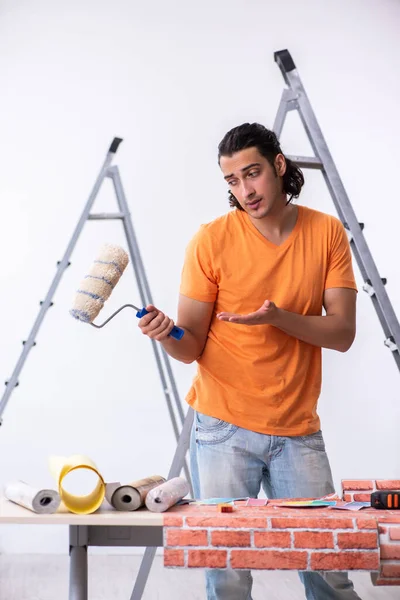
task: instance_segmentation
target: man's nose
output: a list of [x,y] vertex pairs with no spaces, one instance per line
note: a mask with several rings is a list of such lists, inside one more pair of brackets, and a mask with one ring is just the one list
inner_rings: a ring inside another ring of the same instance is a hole
[[242,182],[242,189],[244,198],[248,199],[252,197],[255,193],[254,187],[253,186],[250,181],[247,180]]

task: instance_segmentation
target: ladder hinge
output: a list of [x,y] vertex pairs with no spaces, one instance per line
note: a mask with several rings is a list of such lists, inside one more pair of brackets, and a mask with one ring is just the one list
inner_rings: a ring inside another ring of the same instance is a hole
[[389,336],[384,342],[385,346],[386,346],[393,352],[398,351],[398,347],[397,344],[396,344],[393,336]]
[[[347,235],[348,237],[348,241],[350,242],[352,241],[354,236],[353,235],[351,231],[347,222],[344,222],[343,224],[346,230]],[[361,222],[357,223],[359,224],[361,231],[363,231],[365,224]]]
[[[366,292],[367,292],[370,297],[374,296],[375,295],[375,291],[369,279],[367,279],[362,289]],[[386,285],[387,281],[387,279],[385,278],[381,278],[382,284],[385,285]]]

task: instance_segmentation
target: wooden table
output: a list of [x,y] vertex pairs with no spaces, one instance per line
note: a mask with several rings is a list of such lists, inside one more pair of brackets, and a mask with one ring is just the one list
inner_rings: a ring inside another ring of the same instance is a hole
[[[87,549],[90,546],[146,547],[150,549],[163,546],[163,515],[142,509],[131,512],[117,512],[105,502],[97,512],[89,515],[79,515],[73,514],[62,508],[55,514],[37,514],[0,497],[0,524],[67,525],[69,529],[70,574],[69,579],[69,600],[88,600],[88,572]],[[147,578],[142,582],[138,577],[130,600],[140,600]]]

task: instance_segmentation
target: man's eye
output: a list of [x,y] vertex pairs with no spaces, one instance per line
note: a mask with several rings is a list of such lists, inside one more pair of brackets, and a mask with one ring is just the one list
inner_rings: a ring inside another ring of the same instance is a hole
[[236,185],[236,182],[234,181],[229,181],[228,184],[231,188],[232,186]]
[[259,174],[258,171],[250,171],[248,174],[248,176],[253,177],[257,176]]

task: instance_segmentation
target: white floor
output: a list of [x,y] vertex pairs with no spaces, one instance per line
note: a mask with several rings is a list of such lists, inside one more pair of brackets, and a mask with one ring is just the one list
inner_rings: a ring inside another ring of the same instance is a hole
[[[68,564],[69,560],[67,556],[32,555],[0,555],[0,600],[68,600]],[[91,555],[89,559],[89,600],[129,600],[133,586],[135,576],[140,565],[141,557],[136,555],[116,555],[107,556]],[[176,570],[163,568],[162,556],[156,556],[142,600],[205,600],[202,570]],[[253,571],[254,583],[253,594],[254,600],[304,600],[304,594],[296,572],[261,572]],[[368,574],[356,572],[351,575],[361,600],[400,600],[400,587],[373,587]]]

